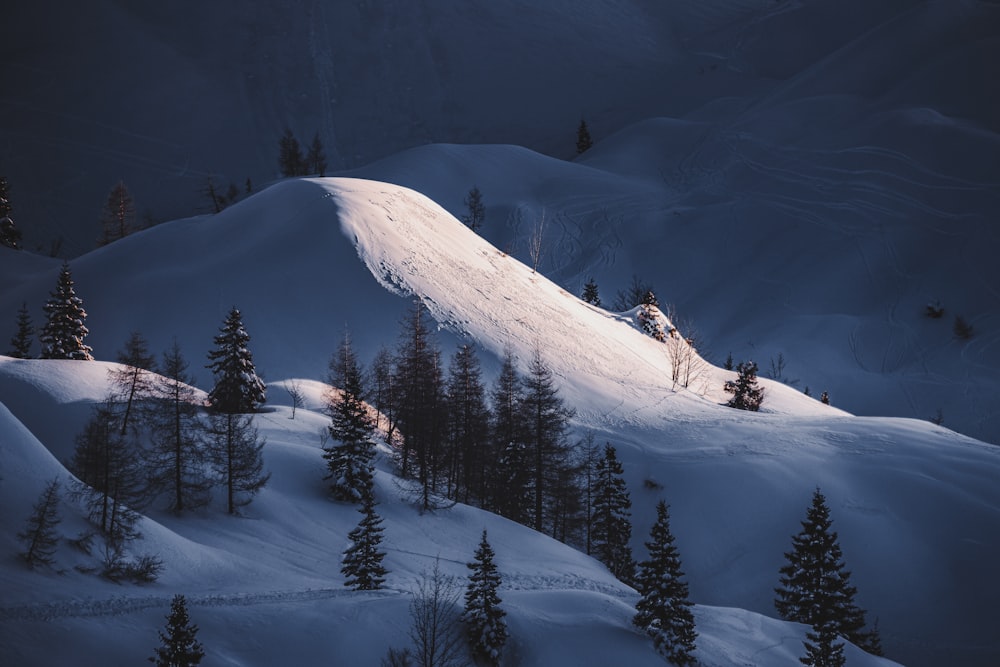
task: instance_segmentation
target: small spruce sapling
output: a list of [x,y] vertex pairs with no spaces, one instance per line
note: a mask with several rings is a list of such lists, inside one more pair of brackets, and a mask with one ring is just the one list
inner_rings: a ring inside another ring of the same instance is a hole
[[199,627],[191,622],[187,611],[186,598],[182,595],[175,595],[171,603],[171,612],[167,618],[167,623],[164,631],[159,632],[161,645],[154,650],[154,656],[147,659],[158,667],[193,667],[199,665],[205,654],[203,646],[196,638]]

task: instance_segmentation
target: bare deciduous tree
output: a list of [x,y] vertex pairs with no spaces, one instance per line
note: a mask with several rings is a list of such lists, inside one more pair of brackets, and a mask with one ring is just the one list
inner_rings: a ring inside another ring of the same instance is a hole
[[433,567],[423,573],[418,580],[410,606],[411,620],[410,637],[414,645],[414,658],[418,667],[447,667],[461,664],[465,645],[460,623],[461,609],[459,602],[461,591],[453,578],[441,572],[439,560],[435,559]]

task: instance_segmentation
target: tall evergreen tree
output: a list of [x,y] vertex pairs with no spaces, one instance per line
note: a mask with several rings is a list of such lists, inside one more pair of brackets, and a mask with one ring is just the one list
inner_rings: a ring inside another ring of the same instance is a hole
[[578,156],[591,148],[593,144],[593,142],[585,119],[581,118],[577,131],[576,148]]
[[595,306],[601,307],[601,301],[598,290],[597,284],[593,277],[590,277],[585,284],[582,295],[582,299],[586,302]]
[[850,584],[850,572],[846,570],[836,532],[832,530],[832,522],[826,500],[820,490],[816,488],[801,531],[792,538],[792,551],[784,553],[787,562],[780,570],[780,585],[776,590],[775,606],[781,617],[787,620],[811,625],[816,636],[810,640],[816,651],[829,653],[835,648],[828,635],[840,636],[866,650],[878,647],[877,633],[865,631],[865,612],[855,604],[856,588]]
[[579,465],[582,493],[581,500],[584,523],[584,537],[585,553],[592,556],[594,552],[594,539],[593,530],[598,472],[598,467],[603,461],[603,453],[601,448],[594,443],[593,433],[589,433],[579,445]]
[[386,553],[379,548],[382,540],[382,519],[376,512],[373,491],[369,488],[364,497],[362,507],[358,510],[362,515],[360,522],[348,535],[351,544],[344,552],[341,572],[345,577],[345,586],[354,590],[378,590],[382,588],[387,572],[382,563]]
[[513,521],[527,525],[530,517],[529,491],[530,485],[530,473],[521,408],[524,396],[522,381],[516,369],[516,361],[512,349],[506,348],[500,372],[491,391],[490,398],[493,407],[491,429],[493,472],[488,477],[489,485],[485,507]]
[[135,207],[133,199],[123,181],[119,181],[112,189],[109,194],[102,213],[101,219],[102,235],[98,243],[103,246],[125,237],[135,231]]
[[485,221],[486,210],[482,198],[481,190],[475,185],[469,192],[465,198],[464,203],[467,209],[465,214],[461,216],[461,220],[474,232],[478,231],[482,226]]
[[382,422],[384,417],[387,442],[392,442],[394,433],[395,390],[393,375],[394,362],[391,351],[383,345],[376,354],[371,364],[369,385],[371,389],[373,406],[376,411],[376,428],[382,428]]
[[302,153],[300,145],[290,129],[286,128],[279,142],[279,166],[282,177],[293,177],[303,175],[307,168],[306,160]]
[[324,178],[327,165],[327,158],[318,132],[316,132],[313,138],[307,155],[305,161],[308,166],[305,171],[309,174],[314,174]]
[[260,437],[250,414],[212,414],[209,432],[208,456],[212,467],[219,481],[226,489],[227,512],[232,515],[237,514],[239,508],[248,505],[252,499],[268,482],[271,473],[264,473],[262,451],[267,441]]
[[467,504],[474,500],[481,503],[486,494],[485,489],[489,463],[487,456],[489,433],[489,413],[485,400],[485,391],[482,383],[480,366],[473,345],[462,344],[456,352],[451,362],[446,393],[448,419],[447,434],[451,462],[449,474],[451,491],[450,496]]
[[0,175],[0,245],[17,250],[21,249],[20,244],[22,233],[15,225],[13,220],[10,215],[12,208],[9,199],[7,178]]
[[7,354],[11,357],[25,359],[31,358],[31,353],[32,339],[34,332],[33,324],[26,303],[22,303],[22,307],[18,310],[17,323],[17,331],[11,339],[10,344],[11,347]]
[[551,370],[543,361],[540,350],[536,349],[524,380],[524,394],[519,410],[525,423],[525,441],[528,452],[527,463],[531,474],[530,483],[532,502],[531,527],[540,532],[544,532],[547,503],[552,500],[559,467],[569,460],[568,447],[565,438],[569,420],[576,413],[565,406],[557,390]]
[[124,404],[121,432],[125,435],[135,411],[142,413],[147,409],[155,391],[154,371],[155,367],[155,358],[148,350],[147,342],[139,332],[132,331],[123,348],[118,352],[117,359],[120,366],[114,369],[109,369],[109,378],[116,400]]
[[495,554],[487,539],[487,533],[484,528],[481,541],[475,553],[473,562],[466,564],[471,571],[465,594],[465,604],[463,617],[467,630],[467,635],[473,654],[484,663],[493,667],[499,667],[503,647],[508,637],[508,631],[505,618],[506,613],[500,606],[501,600],[498,594],[498,590],[502,582],[501,576],[494,562]]
[[39,565],[52,565],[59,538],[55,528],[61,521],[58,512],[59,498],[59,483],[57,478],[49,482],[34,506],[23,531],[18,534],[18,538],[24,546],[24,550],[21,554],[29,566],[33,568]]
[[738,363],[736,369],[738,376],[735,381],[725,381],[724,390],[728,393],[733,394],[733,398],[727,403],[728,406],[739,409],[751,411],[758,411],[764,399],[764,388],[759,386],[757,379],[758,368],[756,363],[752,361]]
[[361,503],[371,492],[375,444],[373,440],[374,424],[364,400],[363,374],[352,348],[349,336],[345,335],[330,366],[331,389],[329,407],[331,421],[329,432],[334,443],[322,453],[328,467],[327,479],[332,479],[331,491],[337,500]]
[[186,600],[183,595],[175,595],[171,604],[171,612],[167,618],[166,630],[159,632],[161,645],[154,650],[154,656],[148,659],[158,667],[194,667],[200,664],[205,652],[201,643],[197,640],[198,626],[191,623],[187,609]]
[[205,455],[199,435],[204,428],[199,413],[195,391],[191,385],[193,380],[188,373],[188,365],[176,340],[170,348],[163,353],[155,389],[155,399],[152,406],[150,424],[150,446],[146,457],[147,473],[155,490],[166,492],[170,498],[170,509],[178,512],[208,504],[211,484],[205,471]]
[[680,559],[670,527],[668,506],[662,500],[656,506],[657,518],[651,530],[650,541],[646,542],[649,558],[640,563],[635,585],[641,597],[636,606],[637,612],[632,622],[652,638],[657,651],[665,658],[676,665],[696,665],[693,655],[697,634],[688,594],[688,585],[683,579]]
[[215,349],[209,352],[208,357],[211,362],[207,367],[212,370],[215,377],[215,384],[208,396],[209,402],[217,412],[233,414],[254,412],[258,406],[265,401],[265,384],[256,374],[252,354],[247,345],[250,338],[244,327],[241,312],[234,307],[228,314],[218,335],[214,337]]
[[603,457],[598,461],[594,483],[591,537],[591,547],[595,556],[608,567],[612,574],[623,582],[630,583],[634,577],[634,563],[630,546],[631,530],[630,512],[631,504],[630,496],[623,478],[623,469],[617,458],[615,448],[608,442],[604,448]]
[[92,348],[83,343],[89,332],[85,324],[87,314],[83,307],[83,301],[76,295],[71,271],[68,263],[63,263],[57,282],[56,289],[50,293],[50,298],[43,307],[47,319],[40,336],[42,351],[41,358],[49,359],[93,360]]

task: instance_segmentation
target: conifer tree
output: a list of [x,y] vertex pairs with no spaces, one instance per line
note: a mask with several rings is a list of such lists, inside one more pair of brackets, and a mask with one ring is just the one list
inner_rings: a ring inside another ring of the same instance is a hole
[[591,537],[591,549],[596,558],[606,565],[613,575],[623,582],[630,583],[634,576],[634,563],[629,543],[632,529],[630,519],[631,500],[623,477],[623,469],[617,458],[615,448],[608,442],[604,448],[603,457],[598,461],[594,483]]
[[182,595],[175,595],[171,604],[171,612],[167,618],[165,632],[160,630],[159,635],[161,643],[160,647],[154,649],[154,656],[148,659],[158,667],[193,667],[200,664],[205,654],[203,646],[196,638],[199,627],[191,622],[187,611],[186,598]]
[[807,653],[799,659],[801,663],[812,667],[842,667],[846,664],[844,653],[844,643],[840,639],[832,622],[828,619],[813,626],[807,634],[807,640],[803,643]]
[[592,147],[593,142],[585,119],[581,118],[577,131],[576,149],[578,155],[583,153]]
[[348,534],[351,544],[344,552],[341,572],[345,577],[345,586],[354,590],[378,590],[382,588],[387,572],[382,563],[386,553],[379,548],[382,540],[382,520],[375,510],[374,494],[370,488],[366,492],[360,512],[362,517],[358,525]]
[[482,226],[485,220],[485,214],[486,210],[482,200],[482,195],[478,187],[474,186],[465,197],[464,202],[468,211],[461,217],[462,222],[466,224],[472,231],[477,232]]
[[448,447],[451,460],[449,475],[450,497],[468,504],[474,500],[481,502],[486,493],[486,482],[490,462],[487,456],[489,429],[489,412],[486,405],[479,361],[472,345],[464,344],[459,346],[451,362],[446,390]]
[[262,451],[267,441],[260,437],[250,415],[225,413],[212,415],[209,431],[208,455],[212,467],[219,481],[226,489],[227,512],[232,515],[237,514],[239,508],[248,505],[252,499],[268,482],[271,473],[264,473]]
[[500,371],[490,394],[493,409],[491,427],[492,452],[491,458],[495,463],[495,470],[489,477],[489,487],[485,507],[513,521],[527,525],[530,516],[529,503],[530,472],[527,460],[528,454],[524,438],[524,426],[520,410],[523,402],[523,383],[515,367],[516,361],[512,349],[506,348]]
[[122,349],[118,352],[117,360],[121,367],[109,370],[109,378],[116,400],[124,404],[124,408],[121,424],[121,434],[125,435],[135,410],[141,413],[147,409],[155,391],[154,382],[155,357],[150,353],[145,338],[138,332],[133,330]]
[[737,364],[736,370],[738,374],[736,381],[725,381],[724,390],[728,393],[733,394],[733,398],[726,404],[730,407],[751,411],[758,411],[764,399],[764,388],[759,386],[757,379],[758,366],[753,360]]
[[359,503],[371,493],[375,444],[373,440],[374,424],[364,400],[363,374],[352,348],[349,336],[345,335],[334,358],[330,364],[332,389],[330,395],[329,409],[331,417],[329,432],[334,443],[322,453],[328,467],[327,479],[332,479],[331,491],[337,500]]
[[55,528],[61,521],[58,512],[59,498],[59,483],[57,478],[49,482],[34,506],[23,531],[18,534],[18,538],[24,546],[24,551],[20,554],[31,568],[41,565],[52,565],[59,538]]
[[98,243],[103,246],[125,237],[133,232],[135,228],[135,207],[134,202],[123,181],[119,181],[110,192],[101,217],[102,235]]
[[10,344],[11,347],[7,354],[11,357],[25,359],[31,358],[30,354],[34,330],[31,318],[26,303],[22,303],[22,307],[18,310],[17,325],[17,331],[11,339]]
[[649,554],[648,559],[640,563],[635,585],[641,596],[636,606],[637,612],[633,620],[634,624],[653,638],[655,648],[664,658],[677,665],[696,665],[693,655],[697,634],[688,594],[688,587],[683,578],[680,559],[670,527],[668,506],[661,500],[656,506],[657,518],[650,532],[651,540],[645,543]]
[[215,348],[207,355],[211,362],[207,367],[212,370],[215,377],[215,384],[208,396],[209,403],[217,412],[230,414],[254,412],[258,406],[265,401],[265,384],[256,374],[252,354],[247,346],[250,337],[244,328],[240,311],[234,307],[228,314],[220,331],[214,338]]
[[586,302],[595,306],[601,307],[601,300],[598,291],[598,287],[593,277],[589,277],[585,285],[582,295],[582,299]]
[[20,243],[22,235],[21,231],[14,224],[14,222],[10,215],[12,208],[10,204],[8,192],[8,185],[6,177],[0,175],[0,246],[4,246],[16,250],[21,250]]
[[170,509],[179,512],[208,504],[210,483],[204,468],[205,456],[199,434],[205,429],[199,415],[195,391],[191,385],[193,381],[187,371],[188,365],[176,340],[170,348],[163,353],[159,376],[154,387],[156,397],[152,405],[150,424],[150,447],[146,457],[147,473],[154,489],[165,491],[170,497]]
[[279,143],[279,166],[282,177],[292,177],[303,175],[307,168],[306,161],[302,153],[300,145],[290,129],[286,128],[282,137]]
[[551,370],[543,361],[540,350],[536,349],[523,382],[524,392],[519,411],[525,423],[525,443],[527,447],[526,463],[530,472],[531,514],[531,527],[537,531],[543,532],[547,509],[553,499],[556,488],[554,481],[558,476],[558,468],[568,460],[568,446],[565,439],[568,423],[575,413],[572,409],[566,407],[558,393]]
[[495,554],[487,539],[487,533],[484,528],[481,541],[475,553],[474,561],[466,566],[471,570],[465,594],[465,604],[463,617],[467,630],[467,635],[473,654],[485,664],[498,667],[503,647],[508,637],[508,632],[505,618],[506,613],[500,606],[501,600],[497,592],[502,582],[500,574],[494,562]]
[[317,131],[313,138],[306,158],[306,162],[308,166],[306,170],[309,173],[324,177],[327,166],[327,161],[324,149]]
[[[820,490],[816,488],[801,531],[792,538],[793,550],[784,554],[788,562],[780,569],[780,585],[776,590],[775,607],[783,619],[812,625],[815,637],[810,639],[815,651],[830,653],[835,647],[830,635],[842,637],[866,650],[878,647],[877,633],[864,631],[866,613],[855,604],[856,588],[850,584],[850,572],[846,570],[836,532],[831,529],[830,511]],[[808,664],[827,664],[820,662]]]
[[46,321],[40,336],[42,351],[41,358],[49,359],[93,360],[92,349],[83,343],[89,332],[84,323],[87,316],[82,299],[76,296],[72,274],[68,263],[64,263],[61,268],[56,287],[43,308],[46,314]]

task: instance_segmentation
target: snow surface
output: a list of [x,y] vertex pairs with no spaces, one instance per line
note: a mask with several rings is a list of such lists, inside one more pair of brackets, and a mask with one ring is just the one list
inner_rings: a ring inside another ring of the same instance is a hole
[[[879,618],[888,655],[912,666],[952,659],[970,665],[994,663],[1000,649],[993,638],[996,553],[1000,552],[1000,450],[924,421],[854,417],[771,381],[761,414],[724,408],[721,382],[734,374],[709,366],[691,391],[671,386],[667,347],[642,333],[632,316],[595,309],[470,232],[435,202],[413,191],[386,183],[340,178],[284,182],[214,217],[165,224],[88,254],[73,263],[74,277],[88,311],[95,353],[106,360],[134,328],[144,332],[156,351],[178,340],[196,373],[229,306],[241,307],[258,368],[273,383],[266,412],[257,417],[272,480],[241,519],[226,518],[217,506],[184,518],[151,509],[138,552],[158,553],[167,565],[161,580],[149,587],[115,586],[71,569],[88,559],[66,548],[59,559],[63,574],[27,572],[17,559],[15,535],[47,480],[60,473],[91,405],[103,396],[108,363],[0,359],[0,401],[4,402],[2,503],[7,510],[0,538],[4,647],[25,664],[50,664],[62,655],[93,651],[103,665],[114,655],[134,661],[149,652],[173,592],[189,594],[207,646],[235,664],[268,664],[268,657],[294,649],[302,662],[339,648],[373,665],[389,646],[405,643],[407,591],[421,570],[438,556],[449,573],[461,576],[484,526],[496,548],[520,664],[550,664],[558,645],[568,664],[659,664],[648,643],[628,626],[634,595],[592,559],[529,530],[463,505],[420,516],[382,460],[377,489],[386,526],[390,591],[368,596],[342,591],[338,563],[358,513],[325,497],[319,433],[328,421],[318,410],[327,361],[346,324],[363,359],[395,340],[399,322],[416,293],[444,327],[438,341],[447,355],[460,336],[475,340],[489,369],[508,345],[523,363],[538,345],[568,403],[578,409],[573,431],[615,444],[633,497],[634,545],[640,558],[657,499],[666,498],[703,631],[700,658],[707,664],[794,665],[804,628],[773,620],[772,591],[786,549],[816,485],[827,495],[861,605]],[[40,302],[59,269],[52,264],[3,300]],[[297,377],[307,392],[307,406],[290,419],[290,397],[278,386]],[[67,537],[84,528],[78,511],[65,507]],[[96,627],[120,638],[108,643],[91,636]],[[853,651],[851,665],[881,664]],[[288,650],[284,635],[299,639]]]

